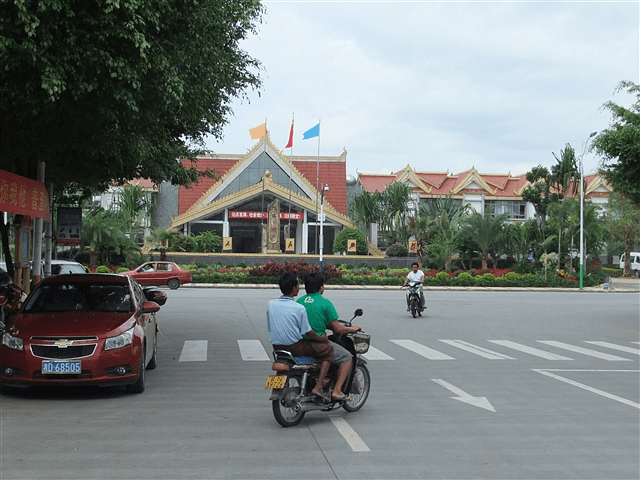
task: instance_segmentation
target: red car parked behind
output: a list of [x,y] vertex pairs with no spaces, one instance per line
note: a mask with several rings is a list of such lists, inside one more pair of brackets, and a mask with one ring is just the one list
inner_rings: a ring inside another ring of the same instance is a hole
[[151,261],[145,263],[133,270],[121,274],[132,277],[142,285],[167,285],[171,289],[176,289],[182,284],[191,282],[191,275],[190,271],[180,269],[176,263],[164,261]]

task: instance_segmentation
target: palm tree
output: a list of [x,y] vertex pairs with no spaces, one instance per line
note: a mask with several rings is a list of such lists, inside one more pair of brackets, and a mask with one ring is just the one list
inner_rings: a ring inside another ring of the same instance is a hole
[[411,198],[412,188],[400,182],[395,182],[387,186],[382,196],[384,222],[388,232],[394,231],[394,241],[398,241],[400,226],[404,223],[409,207],[409,203]]
[[381,194],[376,191],[372,193],[365,191],[363,191],[356,195],[355,195],[350,205],[349,213],[351,218],[357,223],[364,228],[367,233],[367,240],[370,241],[370,225],[379,221],[381,208]]
[[180,234],[177,230],[173,229],[170,230],[165,228],[152,228],[150,236],[146,238],[146,241],[152,242],[155,248],[160,248],[164,247],[171,248],[177,241]]
[[488,272],[488,258],[490,248],[496,244],[499,238],[505,222],[508,218],[508,214],[494,215],[492,207],[488,207],[483,214],[476,212],[466,218],[465,221],[464,229],[467,234],[478,246],[481,253],[482,267],[483,272]]

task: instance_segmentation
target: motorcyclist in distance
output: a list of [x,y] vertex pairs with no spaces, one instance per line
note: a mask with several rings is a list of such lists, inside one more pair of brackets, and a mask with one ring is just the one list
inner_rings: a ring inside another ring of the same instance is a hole
[[[419,269],[419,265],[418,262],[413,262],[411,266],[412,270],[413,271],[409,272],[401,288],[406,287],[410,281],[415,281],[420,282],[419,288],[421,305],[422,309],[426,308],[425,307],[425,301],[423,292],[423,288],[424,280],[425,276],[423,271]],[[407,293],[407,311],[410,311],[409,301],[409,297]]]

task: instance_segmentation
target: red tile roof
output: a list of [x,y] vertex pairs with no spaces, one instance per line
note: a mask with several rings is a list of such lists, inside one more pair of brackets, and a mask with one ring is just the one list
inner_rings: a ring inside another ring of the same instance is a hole
[[[346,174],[346,161],[325,160],[321,157],[319,162],[315,160],[297,160],[294,155],[293,162],[295,167],[315,189],[317,175],[319,179],[319,186],[329,185],[329,190],[325,196],[325,201],[335,208],[340,213],[347,215]],[[216,183],[214,179],[203,177],[199,183],[188,189],[181,186],[179,190],[178,207],[178,214],[184,213],[193,205],[200,200],[205,193]],[[193,166],[202,172],[208,168],[214,169],[222,177],[241,160],[236,154],[227,159],[223,156],[212,158],[198,158],[197,162],[192,164],[189,160],[182,160],[186,167]],[[319,177],[317,173],[317,167],[319,163]]]

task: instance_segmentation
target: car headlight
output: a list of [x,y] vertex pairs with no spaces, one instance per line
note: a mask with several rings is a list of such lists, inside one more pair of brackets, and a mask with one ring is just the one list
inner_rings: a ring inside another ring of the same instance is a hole
[[13,336],[5,332],[2,337],[2,344],[9,348],[22,351],[24,350],[23,340],[19,338]]
[[111,337],[106,339],[104,349],[109,350],[121,348],[131,344],[133,339],[134,333],[134,326],[132,328],[115,337]]

